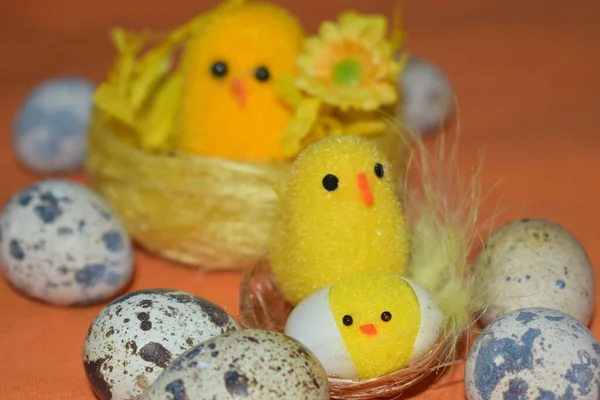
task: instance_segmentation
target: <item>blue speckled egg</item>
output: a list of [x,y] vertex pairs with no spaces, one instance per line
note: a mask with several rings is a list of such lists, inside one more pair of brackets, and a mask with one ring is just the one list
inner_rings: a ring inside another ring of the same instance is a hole
[[593,312],[595,301],[595,282],[592,265],[584,249],[575,236],[567,230],[554,222],[540,219],[522,219],[505,224],[493,233],[479,252],[474,263],[474,275],[475,287],[479,290],[486,309],[480,321],[485,325],[507,312],[522,308],[539,307],[556,309],[572,316],[585,325],[589,323]]
[[422,59],[410,56],[408,63],[398,79],[398,83],[402,96],[402,101],[399,105],[399,114],[403,116],[407,128],[416,133],[427,133],[439,129],[445,122],[452,112],[454,101],[454,93],[447,79],[441,70],[431,63]]
[[0,215],[0,258],[6,278],[17,288],[30,297],[57,305],[82,305],[98,303],[115,295],[130,281],[133,269],[133,260],[131,240],[126,233],[122,224],[101,198],[84,186],[64,180],[46,180],[26,188],[14,195]]
[[92,97],[96,86],[91,82],[82,78],[72,77],[62,77],[48,80],[36,87],[28,94],[17,115],[14,128],[14,148],[19,159],[24,166],[33,171],[44,174],[70,171],[80,169],[83,165],[86,152],[86,135],[91,113]]
[[573,318],[556,310],[540,308],[526,308],[505,314],[483,330],[470,350],[465,369],[465,384],[468,400],[521,400],[598,399],[600,395],[600,344],[589,329]]

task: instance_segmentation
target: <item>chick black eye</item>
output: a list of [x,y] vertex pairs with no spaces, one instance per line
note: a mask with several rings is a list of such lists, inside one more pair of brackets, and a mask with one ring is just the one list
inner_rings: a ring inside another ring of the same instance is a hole
[[345,315],[342,320],[343,324],[346,326],[351,326],[353,324],[353,320],[351,316],[349,315]]
[[322,183],[323,187],[328,191],[333,191],[337,189],[339,183],[339,179],[334,175],[332,174],[328,174],[323,178]]
[[383,178],[384,174],[384,168],[382,164],[380,163],[376,163],[374,169],[375,175],[379,178]]
[[386,311],[381,314],[381,319],[385,322],[391,321],[392,315],[390,312]]
[[262,82],[268,81],[270,77],[270,73],[267,68],[263,66],[259,66],[255,71],[255,75],[256,79]]
[[227,64],[221,61],[218,61],[211,65],[211,71],[212,75],[218,78],[221,78],[227,75],[228,69],[228,68]]

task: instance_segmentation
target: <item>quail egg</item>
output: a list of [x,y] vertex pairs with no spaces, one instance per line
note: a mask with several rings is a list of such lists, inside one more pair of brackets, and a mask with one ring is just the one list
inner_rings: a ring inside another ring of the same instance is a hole
[[189,293],[166,289],[148,289],[127,294],[118,298],[105,307],[92,322],[84,344],[83,354],[85,371],[94,391],[101,400],[123,400],[137,398],[176,357],[188,349],[212,337],[239,329],[238,323],[221,308],[207,300]]
[[224,334],[204,342],[187,351],[177,358],[156,380],[145,393],[143,399],[148,400],[168,400],[237,399],[300,399],[323,400],[329,399],[329,389],[327,376],[322,366],[308,350],[298,342],[281,333],[263,330],[246,329]]
[[399,112],[403,117],[408,128],[413,132],[425,134],[440,128],[451,114],[453,107],[454,94],[448,80],[441,70],[432,63],[420,58],[410,56],[407,63],[398,80],[398,84],[403,98],[399,106]]
[[572,317],[556,310],[540,308],[525,308],[507,313],[489,325],[481,332],[469,352],[465,370],[465,384],[468,400],[542,399],[597,399],[600,395],[600,344],[589,329]]
[[508,223],[493,233],[479,252],[474,263],[474,287],[487,309],[480,320],[485,326],[507,312],[526,307],[539,307],[556,309],[572,316],[585,325],[589,323],[594,310],[595,286],[593,270],[586,252],[575,236],[559,225],[550,221],[539,219],[524,219]]
[[133,270],[133,258],[131,241],[119,219],[99,196],[84,186],[64,180],[45,180],[28,187],[15,194],[0,214],[0,259],[5,277],[15,287],[30,297],[57,305],[82,305],[98,303],[115,296],[130,280]]
[[82,168],[84,163],[86,151],[86,135],[92,108],[92,99],[96,86],[93,82],[81,77],[71,76],[50,78],[37,86],[28,94],[16,116],[13,138],[15,151],[21,163],[31,171],[44,174],[68,172]]

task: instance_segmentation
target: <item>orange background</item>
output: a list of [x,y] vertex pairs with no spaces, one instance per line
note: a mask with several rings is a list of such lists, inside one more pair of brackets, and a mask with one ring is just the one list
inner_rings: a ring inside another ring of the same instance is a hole
[[[595,264],[600,266],[599,191],[595,175],[600,168],[600,132],[598,128],[600,108],[600,2],[593,0],[560,1],[556,0],[455,0],[405,0],[408,49],[435,62],[448,74],[459,98],[461,132],[460,163],[465,167],[475,164],[480,149],[486,152],[483,182],[486,189],[499,180],[503,182],[493,193],[492,204],[500,200],[511,209],[497,223],[519,216],[543,217],[562,224],[578,236]],[[1,0],[0,7],[0,203],[4,204],[15,191],[39,178],[20,169],[11,150],[11,136],[14,113],[26,92],[41,79],[64,73],[80,74],[98,81],[102,80],[114,54],[105,32],[115,24],[128,28],[170,28],[217,2],[204,0],[85,0]],[[18,295],[0,279],[0,399],[94,399],[82,369],[81,348],[88,326],[102,306],[79,309],[62,309],[40,304]],[[154,287],[173,287],[203,296],[237,314],[239,273],[204,273],[170,264],[138,251],[136,276],[130,290]],[[340,9],[354,7],[361,12],[391,13],[395,0],[352,1],[274,0],[296,12],[311,32],[323,18],[334,17]],[[461,364],[450,374],[430,385],[422,385],[406,394],[421,399],[464,399]],[[592,330],[600,334],[600,318],[593,319]],[[81,174],[69,178],[84,179]]]

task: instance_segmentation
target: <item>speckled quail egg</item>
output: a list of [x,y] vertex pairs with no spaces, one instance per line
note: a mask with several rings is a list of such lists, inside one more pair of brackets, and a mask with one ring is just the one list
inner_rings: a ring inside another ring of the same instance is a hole
[[26,188],[15,194],[0,214],[0,260],[3,266],[3,272],[10,283],[30,297],[57,305],[83,305],[97,303],[115,296],[130,280],[133,270],[133,258],[131,242],[120,220],[100,197],[84,186],[64,180],[45,180]]
[[87,79],[75,76],[62,76],[52,78],[40,83],[28,94],[16,116],[13,137],[14,150],[18,158],[24,166],[35,172],[46,174],[64,172],[80,169],[83,165],[86,153],[86,133],[90,119],[93,102],[92,100],[96,85]]
[[367,379],[377,377],[400,369],[427,353],[439,338],[441,332],[443,313],[433,296],[426,290],[410,280],[398,274],[377,272],[368,272],[345,279],[335,285],[326,287],[308,296],[292,311],[286,323],[285,333],[301,342],[314,353],[329,375],[349,379]]
[[539,219],[524,219],[508,223],[493,233],[479,252],[474,264],[474,277],[475,287],[487,308],[481,319],[482,323],[486,325],[507,312],[526,307],[540,307],[556,309],[574,317],[587,326],[593,314],[595,291],[593,270],[584,248],[571,233],[556,223]]
[[299,399],[324,400],[329,399],[329,389],[327,376],[323,368],[311,353],[303,345],[283,334],[264,330],[247,329],[229,333],[211,339],[185,352],[172,363],[150,387],[142,398],[146,400],[168,400],[237,399]]
[[142,393],[176,357],[188,349],[208,339],[221,334],[239,329],[237,322],[222,309],[209,301],[189,293],[166,289],[149,289],[130,293],[118,298],[105,307],[92,322],[84,344],[83,354],[85,371],[95,393],[102,400],[137,399]]
[[441,70],[430,62],[411,55],[398,80],[398,84],[402,95],[402,102],[398,104],[399,114],[403,116],[405,123],[410,130],[417,133],[427,133],[440,128],[452,113],[454,98],[454,94],[448,80]]
[[589,329],[570,316],[556,310],[539,308],[527,308],[513,311],[499,318],[483,330],[470,350],[465,369],[465,385],[468,399],[473,400],[537,399],[541,400],[572,399],[600,399],[600,344]]

